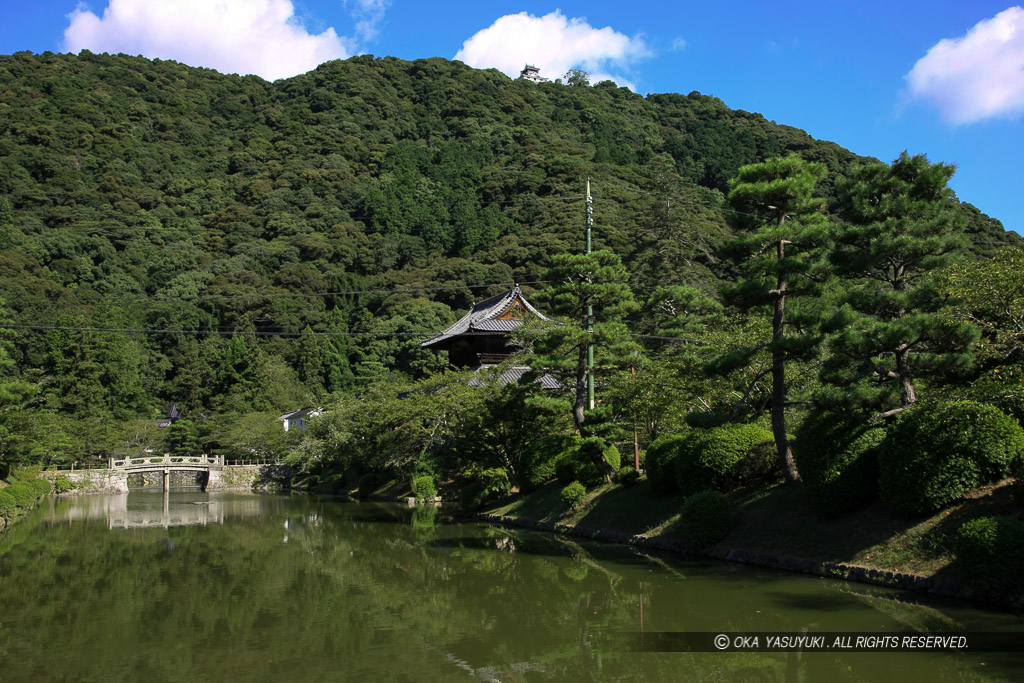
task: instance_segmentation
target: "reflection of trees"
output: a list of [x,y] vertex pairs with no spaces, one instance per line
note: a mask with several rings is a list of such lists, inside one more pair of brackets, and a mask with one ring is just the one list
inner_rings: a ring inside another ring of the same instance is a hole
[[[12,678],[103,680],[122,678],[162,680],[305,680],[417,678],[427,680],[678,680],[683,670],[689,680],[734,678],[785,681],[786,658],[782,655],[691,654],[645,655],[621,651],[608,634],[638,630],[642,600],[646,630],[799,630],[807,621],[791,609],[769,608],[770,580],[746,572],[738,581],[716,583],[687,574],[664,572],[647,558],[547,535],[447,523],[435,509],[333,502],[313,498],[265,496],[248,498],[261,504],[258,514],[242,517],[226,515],[224,525],[108,532],[103,522],[60,521],[0,540],[0,602],[4,607],[0,670]],[[799,664],[806,679],[809,654]],[[614,551],[616,563],[601,559]]]

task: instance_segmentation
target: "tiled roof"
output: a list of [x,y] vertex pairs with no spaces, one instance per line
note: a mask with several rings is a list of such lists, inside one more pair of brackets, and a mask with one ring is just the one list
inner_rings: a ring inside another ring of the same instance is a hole
[[510,332],[522,324],[522,320],[512,319],[494,319],[505,313],[518,299],[526,310],[540,320],[547,321],[552,320],[538,311],[525,299],[517,284],[511,290],[484,300],[474,305],[467,314],[446,330],[433,338],[421,343],[421,347],[431,347],[440,345],[448,340],[458,336],[495,332]]
[[[485,386],[493,383],[499,386],[504,386],[510,384],[518,383],[520,379],[531,368],[523,366],[519,366],[509,368],[500,373],[474,377],[468,382],[469,386]],[[544,389],[563,389],[564,385],[556,379],[547,374],[545,374],[535,380],[541,384]]]

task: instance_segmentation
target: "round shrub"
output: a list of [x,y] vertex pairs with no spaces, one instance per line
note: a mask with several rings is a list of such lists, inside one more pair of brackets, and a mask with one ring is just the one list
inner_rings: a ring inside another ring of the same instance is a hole
[[378,478],[376,473],[370,472],[361,476],[358,482],[358,497],[362,499],[368,498],[376,488],[378,484]]
[[640,475],[638,471],[632,466],[627,465],[620,468],[617,477],[618,481],[625,487],[630,487],[637,483]]
[[573,435],[551,435],[539,439],[527,453],[517,473],[517,482],[521,492],[529,492],[539,488],[556,477],[556,467],[562,457],[567,453],[577,448],[580,437]]
[[681,444],[676,462],[677,487],[684,496],[704,490],[730,491],[743,482],[742,463],[745,458],[749,457],[755,445],[772,438],[772,434],[762,427],[752,424],[727,424],[705,430],[694,430],[691,437]]
[[820,413],[808,417],[797,431],[793,446],[794,457],[809,500],[814,508],[825,515],[836,516],[859,508],[877,496],[879,471],[878,458],[885,435],[884,428],[854,423],[839,413]]
[[954,542],[954,547],[959,566],[966,581],[980,589],[1018,595],[1024,588],[1024,573],[1020,570],[1024,565],[1024,520],[1011,516],[977,518],[969,521],[960,527]]
[[678,490],[675,472],[675,462],[681,445],[687,438],[689,433],[662,435],[646,449],[645,470],[653,492],[663,495],[667,495]]
[[586,495],[586,489],[584,485],[578,481],[574,481],[564,487],[560,494],[560,499],[563,509],[567,511],[573,510],[582,502]]
[[66,475],[59,475],[54,478],[53,484],[53,488],[56,493],[64,493],[75,489],[75,485]]
[[731,514],[728,500],[721,492],[710,490],[704,490],[687,497],[682,507],[680,521],[682,531],[692,549],[701,550],[720,541],[728,534],[731,523]]
[[412,489],[416,498],[420,500],[432,500],[438,495],[438,489],[436,481],[432,475],[421,475],[412,479]]
[[1018,423],[994,407],[967,401],[922,401],[912,409],[902,413],[889,431],[880,454],[879,496],[898,513],[908,515],[930,513],[962,497],[971,490],[1006,477],[1015,461],[1024,456],[1024,433]]

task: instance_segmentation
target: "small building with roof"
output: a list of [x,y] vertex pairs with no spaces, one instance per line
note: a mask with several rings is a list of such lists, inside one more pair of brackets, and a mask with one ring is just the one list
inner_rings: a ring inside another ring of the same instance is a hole
[[533,319],[553,323],[556,322],[541,313],[529,303],[523,295],[519,286],[515,285],[512,289],[484,300],[472,306],[469,312],[450,327],[434,337],[421,343],[421,347],[448,351],[450,364],[456,367],[477,369],[499,364],[509,359],[516,350],[511,342],[511,333],[526,321]]
[[[554,324],[559,324],[539,311],[527,301],[517,284],[512,289],[484,300],[472,306],[469,312],[450,327],[436,336],[421,343],[421,347],[448,351],[451,365],[465,369],[482,370],[498,365],[510,359],[517,349],[512,342],[511,333],[528,321],[537,320]],[[503,367],[500,372],[489,377],[472,378],[469,382],[469,386],[503,385],[517,383],[530,368],[523,366]],[[546,374],[536,380],[543,388],[555,390],[565,388],[558,380]]]
[[286,414],[278,418],[278,421],[283,423],[283,427],[286,432],[296,429],[304,432],[307,427],[307,422],[309,418],[316,417],[322,414],[322,410],[312,407],[306,407]]

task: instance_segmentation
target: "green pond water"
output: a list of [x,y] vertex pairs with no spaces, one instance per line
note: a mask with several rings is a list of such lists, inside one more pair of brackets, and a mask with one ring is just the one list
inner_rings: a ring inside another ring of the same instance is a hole
[[134,491],[120,495],[51,499],[0,537],[0,681],[639,681],[939,681],[1024,679],[1024,652],[929,653],[925,652],[636,652],[630,648],[642,632],[784,632],[1017,632],[1024,644],[1024,619],[1018,614],[922,600],[914,595],[842,582],[648,554],[624,547],[579,542],[552,535],[455,521],[436,509],[350,502],[300,495],[210,494],[194,491]]

